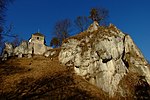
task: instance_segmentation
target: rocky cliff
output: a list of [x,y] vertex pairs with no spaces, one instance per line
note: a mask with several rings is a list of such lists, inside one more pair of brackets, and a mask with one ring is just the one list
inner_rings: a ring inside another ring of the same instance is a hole
[[[65,40],[60,48],[51,49],[47,47],[47,51],[42,55],[37,55],[29,56],[33,52],[32,46],[28,45],[28,42],[22,42],[18,47],[14,48],[11,44],[7,43],[3,53],[3,62],[0,61],[0,99],[4,100],[6,99],[10,100],[14,99],[43,100],[78,100],[76,99],[83,100],[131,100],[135,99],[140,100],[149,100],[150,96],[150,67],[140,51],[133,41],[129,35],[122,32],[113,25],[111,24],[107,27],[99,26],[97,22],[93,22],[87,30]],[[13,56],[18,54],[18,57]]]
[[108,93],[110,97],[112,97],[116,95],[120,95],[123,97],[131,96],[132,92],[131,85],[135,86],[141,79],[148,84],[150,84],[150,70],[147,62],[138,48],[135,44],[132,39],[129,35],[124,33],[117,28],[113,25],[111,24],[107,27],[99,26],[95,21],[89,28],[89,29],[75,36],[69,38],[64,41],[61,47],[61,50],[59,54],[59,61],[69,67],[73,67],[76,73],[81,76],[92,84],[93,84],[100,88],[104,91]]

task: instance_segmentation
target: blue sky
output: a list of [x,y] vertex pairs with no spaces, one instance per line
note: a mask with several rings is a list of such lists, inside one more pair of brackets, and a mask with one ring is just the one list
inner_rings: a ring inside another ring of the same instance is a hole
[[110,15],[109,21],[118,27],[118,28],[124,32],[129,34],[133,39],[136,44],[140,49],[144,55],[149,61],[150,59],[150,53],[149,55],[150,49],[150,34],[149,30],[150,28],[150,0],[16,0],[13,4],[8,7],[6,19],[6,25],[8,25],[12,23],[14,26],[13,33],[14,33],[18,34],[20,38],[22,38],[26,40],[30,38],[31,34],[37,32],[40,28],[40,32],[44,34],[46,37],[46,41],[48,45],[52,36],[51,35],[52,31],[53,33],[53,28],[56,21],[66,18],[68,18],[72,20],[76,18],[76,17],[80,15],[84,15],[88,16],[89,12],[92,7],[104,7],[108,9],[109,11],[109,17]]

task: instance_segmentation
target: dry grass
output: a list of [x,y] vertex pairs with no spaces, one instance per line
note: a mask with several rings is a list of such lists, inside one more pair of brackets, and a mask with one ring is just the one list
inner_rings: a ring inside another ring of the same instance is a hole
[[[82,56],[83,56],[85,51],[88,51],[91,46],[92,49],[96,48],[93,46],[93,43],[96,43],[97,41],[104,40],[108,40],[107,36],[108,37],[113,37],[111,36],[117,37],[117,34],[114,33],[118,31],[120,31],[116,29],[115,26],[108,27],[106,26],[99,26],[98,30],[91,32],[85,31],[78,34],[74,36],[68,38],[63,41],[63,43],[67,43],[69,41],[67,40],[73,39],[75,39],[81,42],[80,43],[79,45],[82,50],[81,55]],[[86,38],[90,39],[89,40],[87,43]],[[112,32],[113,30],[114,32]]]
[[108,94],[103,91],[102,90],[97,88],[96,86],[89,84],[89,82],[85,80],[81,77],[77,75],[72,71],[74,70],[69,70],[64,66],[60,64],[57,57],[52,60],[50,58],[46,58],[42,56],[33,56],[35,57],[29,59],[27,58],[14,58],[0,64],[0,77],[1,81],[0,86],[0,99],[32,99],[55,100],[67,99],[76,100],[76,99],[83,100],[110,100],[124,100],[126,99],[131,100],[140,98],[149,98],[149,92],[150,88],[148,84],[141,80],[143,78],[142,77],[135,73],[128,73],[122,80],[119,85],[122,87],[125,92],[125,97],[121,97],[118,92],[117,94],[116,92],[116,96],[112,98],[109,98]]
[[90,84],[85,80],[78,76],[71,70],[69,70],[64,66],[60,64],[57,57],[55,57],[52,61],[50,58],[46,58],[42,56],[33,56],[35,57],[29,59],[27,58],[14,58],[0,64],[0,77],[1,81],[0,86],[0,99],[37,99],[52,100],[69,99],[73,99],[74,100],[79,99],[83,100],[88,99],[100,100],[104,98],[108,98],[107,94],[101,91],[101,90],[94,86]]
[[[89,37],[91,35],[93,35],[93,39],[94,41],[96,37],[97,38],[98,35],[100,38],[105,38],[102,36],[106,35],[104,36],[115,36],[116,38],[116,35],[110,31],[114,31],[116,33],[120,32],[120,30],[116,29],[115,26],[108,26],[110,27],[106,26],[99,26],[98,30],[97,31],[89,32],[85,31],[78,34],[74,36],[68,38],[63,41],[63,43],[65,43],[70,39],[75,39],[80,40],[86,37],[86,36]],[[91,42],[93,42],[92,40]]]
[[[150,87],[146,81],[144,76],[139,76],[139,74],[137,73],[128,73],[120,82],[119,84],[123,89],[125,93],[125,95],[124,99],[133,100],[133,99],[142,100],[148,100],[150,97]],[[119,98],[118,96],[117,98]]]
[[[65,66],[61,65],[59,61],[58,60],[58,56],[61,49],[62,48],[55,48],[57,49],[52,49],[50,50],[51,52],[56,51],[56,53],[53,57],[53,59],[47,58],[43,56],[33,56],[35,57],[29,59],[24,57],[25,58],[12,58],[5,62],[0,62],[0,100],[15,99],[25,99],[38,100],[36,99],[45,100],[78,100],[76,99],[83,100],[131,100],[135,99],[144,100],[148,100],[150,97],[150,88],[148,84],[144,81],[142,80],[141,75],[139,78],[138,74],[132,73],[128,73],[121,81],[119,85],[122,87],[125,93],[125,97],[121,97],[119,93],[116,93],[116,96],[112,98],[109,98],[107,93],[106,93],[100,89],[93,85],[89,84],[89,82],[85,80],[81,77],[76,75],[72,69],[71,70],[69,69]],[[116,32],[118,31],[113,27],[104,27],[100,26],[98,31],[93,31],[95,32],[90,33],[86,31],[79,34],[75,36],[65,39],[63,42],[64,43],[68,42],[69,39],[75,39],[80,40],[86,37],[86,36],[89,37],[92,33],[93,37],[90,40],[89,44],[90,42],[91,46],[94,41],[95,41],[96,37],[99,37],[99,39],[104,39],[103,35],[108,36],[112,35],[116,36],[114,34],[109,31],[112,30]],[[82,47],[83,52],[87,51],[88,47],[86,41],[81,41],[85,43]]]

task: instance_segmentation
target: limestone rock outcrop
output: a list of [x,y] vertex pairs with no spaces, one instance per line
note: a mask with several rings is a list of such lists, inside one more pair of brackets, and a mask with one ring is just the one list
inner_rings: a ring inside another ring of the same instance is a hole
[[114,25],[110,24],[109,27],[98,26],[98,27],[94,25],[98,25],[94,23],[94,24],[92,29],[92,25],[90,28],[93,30],[88,29],[88,30],[81,33],[76,36],[71,37],[65,40],[61,46],[61,50],[59,54],[59,60],[61,63],[74,68],[75,72],[76,73],[81,76],[87,80],[91,83],[97,86],[107,93],[111,96],[113,96],[117,93],[118,93],[123,96],[127,93],[123,92],[122,88],[119,84],[122,79],[129,73],[134,72],[132,73],[137,73],[141,76],[144,76],[147,82],[150,84],[150,71],[147,65],[147,62],[140,51],[134,43],[130,36],[127,34],[125,34],[118,29]]
[[23,54],[28,54],[28,42],[26,41],[22,41],[20,45],[19,46],[15,48],[13,53],[15,53],[13,54],[19,56],[17,57],[22,57]]
[[8,57],[13,56],[14,49],[12,44],[7,42],[5,44],[5,48],[3,49],[2,56],[2,60],[7,60]]
[[94,21],[89,27],[87,30],[87,32],[92,32],[98,30],[99,25],[97,21]]

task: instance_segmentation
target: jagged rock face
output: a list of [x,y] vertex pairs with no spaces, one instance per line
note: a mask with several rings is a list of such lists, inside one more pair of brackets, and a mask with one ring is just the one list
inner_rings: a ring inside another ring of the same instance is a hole
[[63,43],[61,48],[62,48],[59,54],[59,61],[64,64],[68,66],[74,66],[74,69],[77,74],[82,76],[91,83],[101,88],[111,96],[113,96],[118,90],[122,92],[121,86],[119,86],[119,83],[128,72],[133,71],[131,72],[136,72],[143,76],[147,76],[145,77],[150,85],[150,71],[146,65],[147,63],[143,56],[139,50],[134,43],[129,35],[124,34],[114,26],[112,24],[108,27],[98,27],[98,29],[93,31],[89,31],[89,29],[86,31],[74,37],[70,38]]
[[12,56],[13,50],[13,45],[10,43],[5,43],[5,46],[4,51],[8,53],[8,56]]
[[144,57],[138,48],[134,43],[130,36],[128,34],[125,38],[124,43],[125,47],[124,50],[124,54],[123,59],[126,64],[128,64],[125,66],[129,66],[129,70],[133,72],[135,72],[142,76],[146,76],[145,77],[149,85],[150,83],[150,71],[148,63],[145,59]]
[[89,27],[87,30],[87,32],[92,32],[98,30],[99,25],[97,21],[94,21]]
[[44,54],[45,57],[50,57],[54,55],[55,55],[56,51],[46,51]]
[[2,60],[7,60],[7,58],[13,55],[13,50],[14,52],[13,47],[14,46],[10,43],[7,43],[6,41],[5,46],[5,47],[2,54]]
[[58,57],[59,53],[61,49],[59,48],[54,48],[56,49],[51,49],[47,50],[44,54],[45,57],[48,57],[52,59],[56,57]]
[[28,45],[27,41],[22,41],[22,42],[19,46],[14,49],[14,54],[16,55],[23,54],[27,54],[28,52]]

